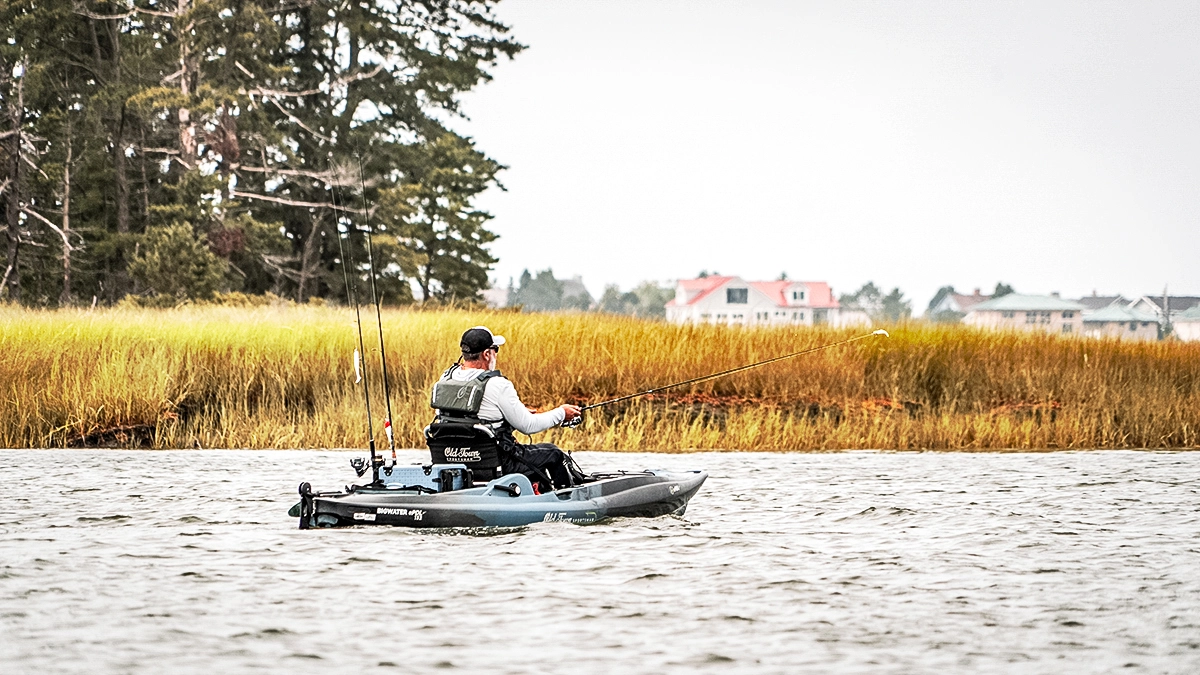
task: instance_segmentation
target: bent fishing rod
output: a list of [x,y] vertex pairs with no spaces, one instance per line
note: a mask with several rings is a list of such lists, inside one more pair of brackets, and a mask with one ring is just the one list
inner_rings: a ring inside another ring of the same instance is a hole
[[[876,336],[891,337],[885,329],[879,329],[872,332],[832,343],[815,347],[768,359],[754,363],[691,379],[587,405],[580,407],[580,416],[575,419],[581,422],[583,418],[582,413],[617,403],[691,384],[695,384],[803,355],[825,350]],[[568,426],[577,426],[577,422]]]

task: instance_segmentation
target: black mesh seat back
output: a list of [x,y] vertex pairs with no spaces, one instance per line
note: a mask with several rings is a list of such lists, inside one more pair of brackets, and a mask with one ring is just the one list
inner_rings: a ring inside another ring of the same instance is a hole
[[498,439],[472,424],[456,422],[435,422],[426,429],[426,439],[433,463],[456,463],[465,465],[472,471],[475,482],[484,482],[489,481],[501,475],[500,448]]

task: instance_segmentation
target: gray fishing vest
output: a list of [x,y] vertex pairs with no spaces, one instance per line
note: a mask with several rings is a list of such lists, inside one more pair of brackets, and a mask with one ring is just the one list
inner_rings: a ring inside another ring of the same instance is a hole
[[484,395],[487,381],[492,378],[502,376],[499,370],[485,371],[477,376],[465,381],[456,381],[451,378],[451,374],[459,366],[455,365],[445,372],[440,380],[434,385],[431,397],[431,407],[437,410],[439,414],[451,417],[477,419]]

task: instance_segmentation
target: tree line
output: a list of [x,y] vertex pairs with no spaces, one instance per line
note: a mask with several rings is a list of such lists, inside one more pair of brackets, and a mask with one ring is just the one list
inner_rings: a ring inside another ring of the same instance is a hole
[[562,310],[593,311],[650,318],[665,318],[665,305],[676,295],[673,288],[663,286],[651,281],[643,281],[632,289],[623,293],[616,284],[607,284],[599,300],[593,298],[578,278],[574,280],[561,280],[556,278],[551,267],[531,274],[528,269],[524,270],[516,284],[510,279],[507,290],[505,306],[518,307],[525,311],[558,311]]
[[459,94],[490,79],[489,68],[524,49],[492,13],[497,0],[421,0],[399,3],[321,0],[0,0],[0,247],[0,300],[45,306],[116,302],[130,296],[168,304],[233,291],[295,298],[346,297],[341,261],[350,262],[350,279],[364,275],[367,236],[371,236],[384,299],[411,302],[415,286],[423,300],[450,302],[477,298],[492,264],[490,214],[475,207],[473,198],[493,184],[504,167],[446,124],[460,113]]
[[846,309],[856,309],[864,311],[874,321],[894,322],[910,318],[912,314],[911,302],[905,299],[901,290],[897,286],[887,293],[869,281],[852,293],[840,294],[838,298],[839,305]]
[[[628,291],[623,291],[616,285],[607,285],[599,300],[595,300],[576,279],[574,290],[566,287],[571,282],[555,278],[551,267],[534,273],[524,270],[516,284],[510,278],[506,296],[506,306],[519,307],[526,311],[558,311],[563,310],[592,311],[652,318],[665,318],[665,305],[675,297],[675,289],[650,281],[644,281]],[[897,286],[887,293],[869,280],[854,292],[839,294],[838,299],[840,307],[864,311],[872,320],[894,322],[912,317],[912,305]],[[703,279],[711,274],[703,269],[698,276]],[[787,280],[787,273],[780,273],[779,280]]]

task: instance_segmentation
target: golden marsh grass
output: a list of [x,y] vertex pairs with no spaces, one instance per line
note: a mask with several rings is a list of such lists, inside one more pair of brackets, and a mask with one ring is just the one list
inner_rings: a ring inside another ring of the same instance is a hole
[[[894,328],[890,339],[874,338],[595,412],[580,429],[551,431],[544,438],[571,449],[674,451],[701,449],[766,450],[909,449],[1196,448],[1200,443],[1200,344],[1118,342],[913,324]],[[158,448],[325,448],[366,447],[361,387],[354,386],[350,355],[357,343],[350,309],[327,307],[205,308],[166,310],[40,311],[0,307],[0,447],[60,447],[76,445],[142,445]],[[791,328],[759,329],[674,325],[605,315],[389,310],[383,316],[398,446],[422,448],[421,430],[430,418],[427,389],[456,356],[458,336],[465,328],[482,323],[510,339],[500,355],[500,367],[531,405],[547,407],[563,402],[593,402],[831,342],[865,332]],[[366,333],[378,443],[383,417],[375,333]]]

